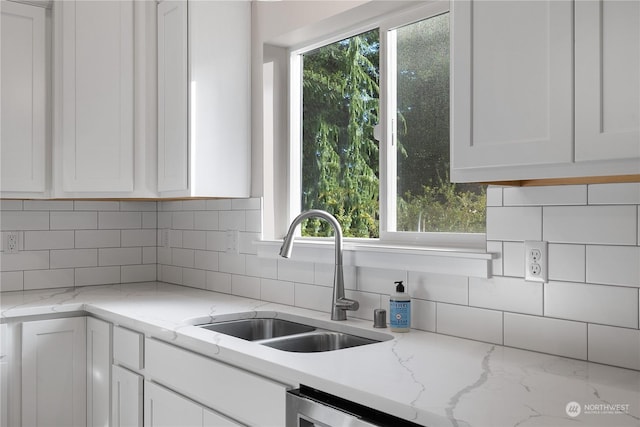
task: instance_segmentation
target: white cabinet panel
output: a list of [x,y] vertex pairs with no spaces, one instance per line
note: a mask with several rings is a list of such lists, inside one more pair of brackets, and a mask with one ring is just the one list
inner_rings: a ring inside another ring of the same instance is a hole
[[524,165],[568,162],[572,160],[572,101],[573,79],[572,56],[572,5],[570,1],[471,1],[463,0],[450,3],[453,11],[452,40],[452,162],[454,170],[458,169],[508,165]]
[[111,372],[111,325],[107,322],[90,317],[87,320],[87,427],[107,427],[111,425],[110,420],[110,416],[111,410],[110,406],[111,390],[110,386]]
[[251,3],[247,1],[164,1],[158,4],[158,109],[158,187],[161,197],[248,197],[250,190],[250,137]]
[[203,423],[203,411],[202,407],[168,390],[153,383],[147,381],[145,384],[145,427],[202,427]]
[[112,425],[114,427],[141,427],[143,420],[143,377],[137,374],[115,365],[112,368]]
[[68,1],[57,3],[61,13],[62,57],[62,157],[63,191],[70,192],[133,191],[134,129],[134,39],[133,16],[134,1]]
[[44,193],[46,189],[47,125],[46,62],[45,8],[6,1],[2,1],[0,5],[1,17],[1,61],[1,96],[0,177],[2,196],[11,196],[10,192],[29,192]]
[[143,368],[143,354],[144,338],[143,334],[117,326],[115,326],[113,332],[114,347],[113,352],[114,361],[127,366],[132,369],[139,370]]
[[237,423],[212,411],[205,408],[203,411],[203,427],[235,427],[242,426],[242,424]]
[[580,0],[575,3],[576,27],[575,45],[576,101],[576,161],[640,158],[640,1],[600,0]]
[[[285,424],[285,403],[287,386],[244,370],[231,366],[153,339],[145,339],[145,370],[147,378],[166,384],[170,388],[223,414],[248,425],[257,425],[280,426]],[[174,369],[179,364],[181,369]]]
[[188,139],[187,121],[188,117],[187,102],[188,91],[187,54],[187,1],[177,1],[167,0],[158,4],[157,14],[158,24],[158,180],[158,192],[184,190],[188,189],[187,174]]
[[31,427],[50,426],[61,426],[76,427],[86,426],[86,321],[84,317],[70,318],[28,322],[23,323],[22,344],[22,425]]

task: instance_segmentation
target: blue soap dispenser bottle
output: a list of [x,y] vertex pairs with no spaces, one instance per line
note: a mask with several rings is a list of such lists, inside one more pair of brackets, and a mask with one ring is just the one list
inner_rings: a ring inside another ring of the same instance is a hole
[[405,293],[405,289],[402,281],[398,281],[393,283],[396,285],[395,292],[390,297],[390,330],[394,332],[410,332],[411,323],[411,300],[407,293]]

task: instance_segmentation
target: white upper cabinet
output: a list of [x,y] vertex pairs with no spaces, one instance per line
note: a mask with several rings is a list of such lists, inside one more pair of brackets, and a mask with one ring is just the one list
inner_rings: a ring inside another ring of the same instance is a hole
[[572,7],[569,1],[451,1],[454,19],[452,33],[453,113],[453,159],[456,168],[496,166],[505,164],[516,165],[540,164],[570,161],[572,138]]
[[576,89],[575,95],[576,143],[576,161],[588,161],[592,160],[640,158],[640,1],[578,0],[575,5],[576,24],[575,67]]
[[640,6],[638,1],[547,0],[506,2],[502,1],[457,0],[452,2],[451,179],[458,182],[583,177],[634,174],[640,173]]
[[167,1],[158,4],[158,189],[161,197],[248,197],[250,192],[250,96],[251,6],[249,1]]
[[32,197],[43,196],[48,187],[47,172],[49,142],[47,120],[48,105],[46,69],[47,42],[46,31],[46,9],[38,6],[2,1],[0,5],[1,19],[1,61],[1,101],[0,172],[0,188],[2,197]]
[[[155,157],[153,135],[146,130],[155,127],[155,122],[148,124],[148,117],[155,109],[155,104],[150,107],[146,79],[154,79],[154,69],[147,67],[148,62],[155,63],[155,56],[148,58],[155,45],[147,46],[148,41],[155,43],[153,24],[155,8],[134,0],[104,1],[60,1],[54,3],[55,58],[56,81],[54,87],[55,106],[54,171],[54,195],[60,197],[142,197],[155,195],[155,177],[148,181],[148,159]],[[151,10],[153,20],[149,21],[146,10]],[[152,39],[145,33],[150,24]]]

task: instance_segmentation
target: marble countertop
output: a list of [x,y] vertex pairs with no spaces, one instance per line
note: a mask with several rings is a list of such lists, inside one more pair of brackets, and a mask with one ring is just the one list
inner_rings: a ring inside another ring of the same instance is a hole
[[[61,315],[65,313],[85,312],[106,320],[296,387],[304,384],[424,425],[435,426],[640,426],[640,372],[414,330],[405,334],[395,334],[386,329],[373,329],[372,322],[356,319],[330,323],[339,327],[353,327],[361,329],[364,335],[382,332],[394,336],[391,340],[371,345],[320,353],[289,353],[196,327],[195,323],[206,323],[234,313],[275,312],[305,317],[317,322],[329,321],[329,314],[266,302],[156,282],[137,284],[3,293],[1,297],[2,322],[21,321],[26,316]],[[581,413],[575,417],[568,414],[567,405],[577,405]]]

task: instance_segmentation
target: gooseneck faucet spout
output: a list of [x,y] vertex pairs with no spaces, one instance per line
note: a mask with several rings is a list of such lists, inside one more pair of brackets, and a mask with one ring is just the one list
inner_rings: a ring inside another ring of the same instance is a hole
[[333,290],[333,298],[331,314],[331,320],[346,320],[346,310],[358,310],[359,306],[358,301],[345,298],[343,267],[342,230],[340,225],[336,218],[328,212],[321,210],[310,210],[301,213],[292,221],[280,251],[280,256],[288,259],[291,255],[294,237],[296,227],[303,221],[308,218],[317,217],[325,220],[334,228],[335,246],[335,264]]

